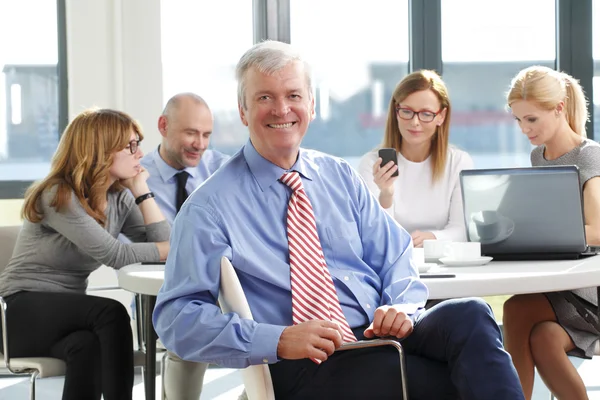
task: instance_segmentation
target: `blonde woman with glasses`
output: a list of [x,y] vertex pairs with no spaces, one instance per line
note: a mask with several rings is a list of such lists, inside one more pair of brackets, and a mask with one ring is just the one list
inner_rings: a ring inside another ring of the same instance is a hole
[[[132,398],[133,376],[133,344],[129,318],[126,308],[119,302],[112,299],[86,295],[87,279],[91,273],[103,264],[116,269],[132,263],[165,260],[168,252],[170,228],[155,202],[146,182],[149,173],[139,164],[144,152],[138,147],[143,135],[137,123],[125,113],[106,109],[81,112],[66,128],[53,159],[50,174],[27,190],[22,213],[24,222],[11,259],[0,277],[0,294],[8,302],[7,317],[11,331],[10,352],[14,357],[51,357],[65,360],[67,367],[62,399],[121,400]],[[134,243],[122,243],[116,239],[121,232]]]
[[372,193],[377,197],[381,206],[411,234],[415,247],[422,247],[424,240],[433,239],[460,241],[466,240],[459,176],[460,170],[473,168],[472,159],[467,153],[448,144],[451,106],[447,88],[441,78],[434,71],[422,70],[408,75],[398,83],[391,98],[382,148],[391,148],[395,150],[397,163],[390,161],[383,165],[377,149],[363,156],[359,165],[359,172]]

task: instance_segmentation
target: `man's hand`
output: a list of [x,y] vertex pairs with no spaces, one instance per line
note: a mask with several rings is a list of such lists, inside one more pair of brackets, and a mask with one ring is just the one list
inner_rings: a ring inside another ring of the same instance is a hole
[[413,322],[407,315],[405,312],[396,310],[393,306],[382,306],[377,308],[374,314],[374,319],[370,326],[364,331],[365,338],[372,338],[376,336],[381,337],[392,336],[401,339],[408,336],[413,330]]
[[285,328],[280,337],[277,349],[277,354],[279,358],[292,360],[310,358],[325,361],[337,349],[342,345],[342,331],[338,324],[330,321],[318,320],[312,320]]

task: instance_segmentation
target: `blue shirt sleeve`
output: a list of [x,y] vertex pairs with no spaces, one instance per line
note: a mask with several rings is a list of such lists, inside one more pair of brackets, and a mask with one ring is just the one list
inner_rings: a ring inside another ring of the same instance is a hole
[[222,255],[231,259],[231,248],[215,213],[208,207],[193,204],[185,205],[180,212],[173,226],[170,251],[165,267],[165,281],[159,293],[153,317],[153,321],[156,331],[166,347],[185,360],[213,363],[232,368],[243,368],[254,364],[277,362],[277,345],[281,334],[285,326],[272,325],[241,318],[235,313],[222,314],[217,304],[220,278],[220,262]]

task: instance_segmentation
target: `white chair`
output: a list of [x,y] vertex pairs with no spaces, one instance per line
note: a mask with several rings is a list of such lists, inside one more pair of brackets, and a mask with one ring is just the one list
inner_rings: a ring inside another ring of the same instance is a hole
[[[2,340],[4,353],[0,353],[0,357],[4,360],[5,371],[0,370],[0,376],[7,370],[9,374],[20,375],[30,375],[30,399],[35,400],[35,387],[36,379],[49,377],[64,376],[66,372],[66,364],[60,359],[44,357],[27,357],[11,358],[9,350],[9,338],[7,332],[7,322],[6,315],[7,305],[4,299],[0,295],[0,315],[2,330]],[[22,226],[6,226],[0,227],[0,272],[2,272],[7,265],[12,255],[21,227]],[[136,350],[134,353],[134,366],[139,366],[143,368],[145,365],[145,359],[143,350]],[[96,287],[87,289],[92,292],[97,291],[120,289],[113,287]]]
[[[9,338],[7,334],[6,307],[6,303],[2,297],[0,297],[0,315],[2,327],[2,339],[4,354],[0,353],[0,355],[3,359],[6,370],[11,374],[30,376],[30,399],[35,400],[35,383],[37,378],[60,376],[64,375],[66,371],[66,364],[61,360],[53,358],[39,357],[15,358],[10,358],[9,347]],[[4,270],[12,255],[13,251],[21,226],[5,226],[0,228],[0,272]]]
[[[221,261],[221,277],[219,297],[219,303],[221,308],[224,313],[235,312],[242,318],[253,319],[251,311],[236,273],[229,260],[224,256]],[[250,400],[274,400],[275,398],[270,372],[267,365],[253,365],[242,370],[243,379],[247,397]],[[377,339],[344,344],[338,351],[342,351],[370,347],[382,346],[386,345],[393,346],[398,351],[400,367],[400,377],[402,385],[402,394],[404,400],[408,400],[408,395],[404,356],[402,346],[397,341],[393,340]]]

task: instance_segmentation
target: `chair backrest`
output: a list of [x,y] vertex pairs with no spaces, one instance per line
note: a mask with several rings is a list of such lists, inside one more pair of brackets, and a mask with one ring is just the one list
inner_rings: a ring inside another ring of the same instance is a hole
[[[221,260],[221,276],[219,298],[219,303],[221,308],[224,313],[228,313],[233,312],[238,314],[240,318],[253,319],[251,311],[244,293],[236,273],[232,265],[228,259],[224,257]],[[267,365],[254,365],[242,370],[244,384],[247,396],[249,400],[275,400],[270,372]]]
[[12,256],[13,252],[19,233],[21,229],[21,225],[17,225],[13,226],[0,226],[0,272],[4,270],[10,260]]

